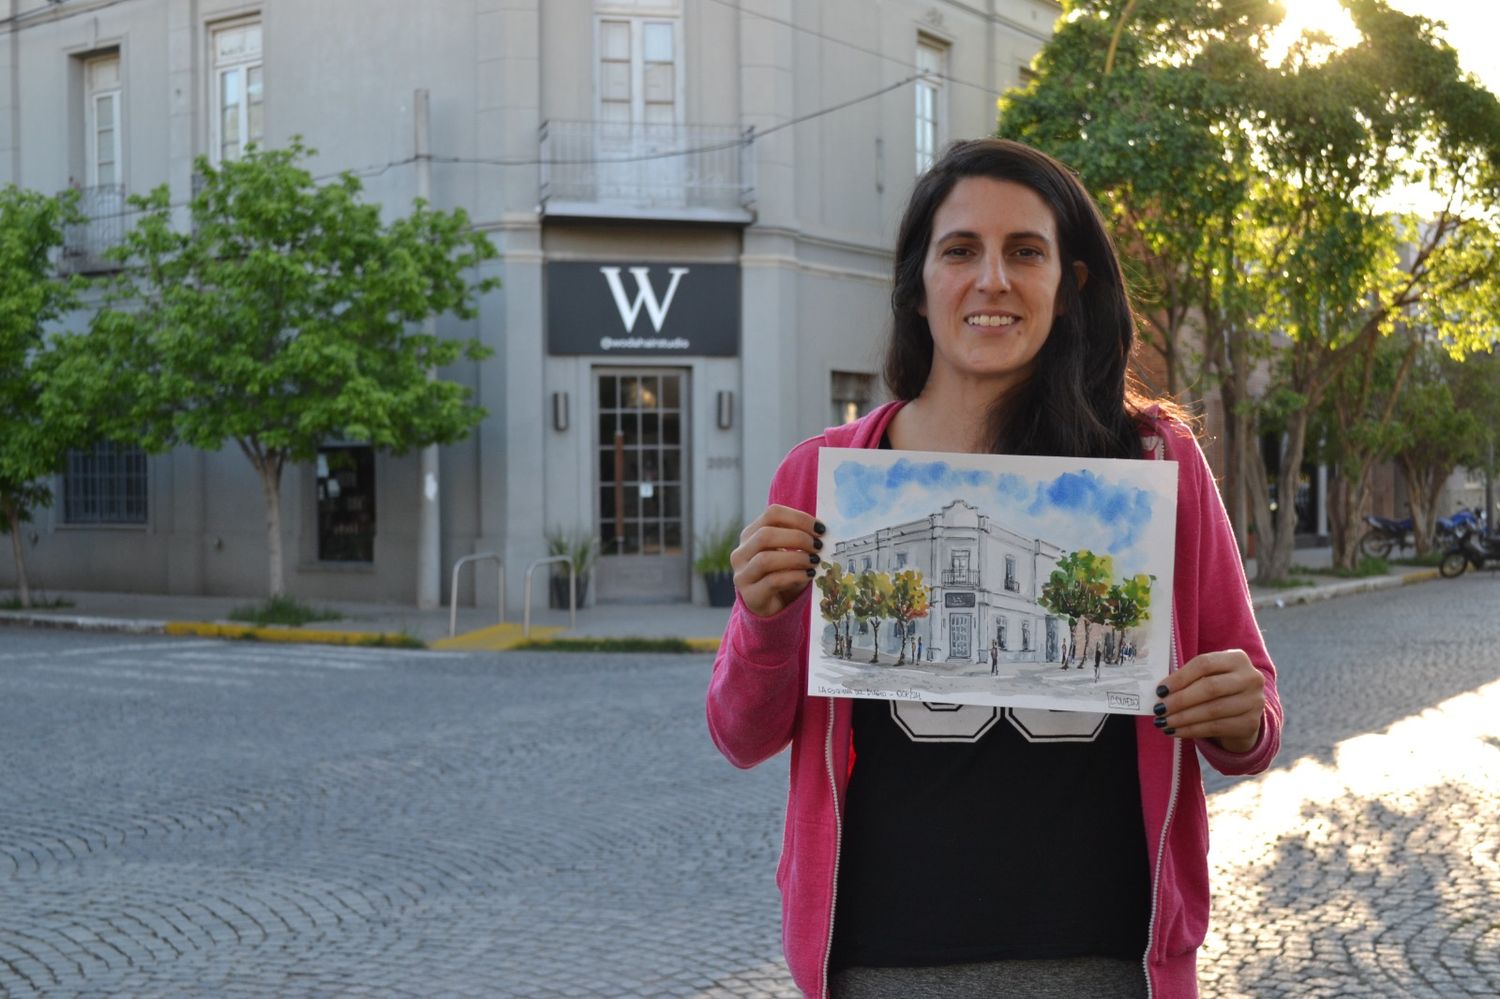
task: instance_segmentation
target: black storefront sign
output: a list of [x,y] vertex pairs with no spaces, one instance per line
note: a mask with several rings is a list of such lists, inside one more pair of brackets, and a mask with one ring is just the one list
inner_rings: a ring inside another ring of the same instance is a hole
[[737,356],[740,322],[740,268],[735,264],[595,262],[555,262],[545,265],[548,354],[574,354],[640,356]]
[[972,608],[976,606],[976,595],[971,592],[962,592],[958,593],[944,593],[944,606],[952,608]]

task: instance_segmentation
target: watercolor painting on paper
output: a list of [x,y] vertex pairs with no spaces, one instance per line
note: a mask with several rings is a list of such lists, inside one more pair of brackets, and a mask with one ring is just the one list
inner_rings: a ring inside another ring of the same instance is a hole
[[812,600],[808,692],[813,695],[1129,714],[1149,714],[1156,684],[1169,671],[1177,473],[1176,462],[991,455],[825,448],[820,453],[817,516],[828,527]]

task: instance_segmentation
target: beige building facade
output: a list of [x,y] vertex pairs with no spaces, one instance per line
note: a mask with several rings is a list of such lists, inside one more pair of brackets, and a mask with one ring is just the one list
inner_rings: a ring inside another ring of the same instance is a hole
[[[175,206],[191,198],[194,157],[234,158],[250,143],[281,147],[300,135],[318,177],[352,169],[390,217],[406,212],[420,184],[414,107],[428,93],[431,198],[440,209],[463,207],[500,250],[483,275],[501,279],[472,321],[440,320],[440,334],[478,337],[494,354],[442,373],[471,387],[489,415],[466,442],[441,449],[437,485],[442,598],[454,560],[479,551],[502,557],[510,602],[518,609],[526,565],[545,554],[548,532],[592,538],[600,550],[591,600],[703,600],[691,563],[703,538],[760,511],[773,468],[792,444],[877,402],[893,231],[915,175],[949,140],[991,133],[997,96],[1019,84],[1061,10],[1053,0],[445,0],[417,5],[385,0],[7,0],[0,32],[0,180],[45,192],[78,187],[92,221],[71,231],[59,267],[89,274],[131,220],[123,199],[167,183]],[[255,474],[233,446],[214,454],[182,448],[158,457],[106,445],[70,456],[53,508],[38,512],[26,538],[28,563],[42,588],[260,596],[266,589],[264,514]],[[418,599],[420,459],[373,452],[358,441],[331,441],[318,462],[288,471],[283,498],[288,590],[297,596],[410,603]],[[460,583],[459,602],[495,600],[493,566]]]

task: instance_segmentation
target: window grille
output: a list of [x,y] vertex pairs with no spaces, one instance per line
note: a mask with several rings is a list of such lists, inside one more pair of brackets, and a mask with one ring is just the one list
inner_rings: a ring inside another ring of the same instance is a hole
[[91,448],[69,451],[63,481],[63,521],[68,524],[145,524],[147,520],[147,467],[145,451],[136,446],[99,442]]

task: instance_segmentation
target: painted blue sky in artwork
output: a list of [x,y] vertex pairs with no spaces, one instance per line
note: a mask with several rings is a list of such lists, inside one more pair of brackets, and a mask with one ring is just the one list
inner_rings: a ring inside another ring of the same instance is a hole
[[838,518],[830,527],[837,538],[850,538],[937,512],[955,499],[962,499],[1003,526],[1024,536],[1041,538],[1069,550],[1086,548],[1113,556],[1119,571],[1143,571],[1148,557],[1141,544],[1151,526],[1154,511],[1168,507],[1149,489],[1132,482],[1114,481],[1087,468],[1034,477],[954,466],[948,462],[901,458],[885,467],[848,460],[840,462],[833,472]]

